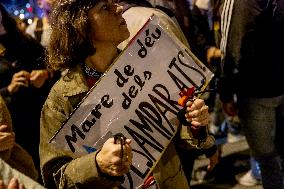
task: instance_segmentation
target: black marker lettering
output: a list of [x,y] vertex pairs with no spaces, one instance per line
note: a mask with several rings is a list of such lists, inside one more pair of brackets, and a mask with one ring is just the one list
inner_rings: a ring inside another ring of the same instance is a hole
[[113,99],[110,99],[109,95],[104,95],[101,99],[101,103],[104,107],[109,108],[111,108],[113,105]]
[[129,96],[123,92],[122,94],[124,98],[122,105],[122,106],[124,109],[128,109],[130,106],[132,101],[131,98],[127,97]]
[[138,51],[138,55],[142,58],[145,58],[147,54],[147,50],[139,39],[138,38],[137,42],[140,46],[142,48]]
[[118,77],[116,82],[119,87],[123,87],[125,83],[129,82],[128,81],[128,78],[124,78],[122,74],[121,74],[116,68],[114,72]]
[[72,142],[75,143],[77,142],[77,134],[81,137],[79,138],[85,139],[85,135],[84,134],[77,126],[73,124],[71,127],[71,132],[72,134],[71,135],[73,136],[65,135],[65,139],[69,147],[74,154],[75,150],[75,149],[72,143]]

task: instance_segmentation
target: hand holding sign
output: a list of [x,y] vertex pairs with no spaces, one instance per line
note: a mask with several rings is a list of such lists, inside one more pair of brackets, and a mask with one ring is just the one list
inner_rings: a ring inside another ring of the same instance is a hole
[[187,108],[186,109],[186,113],[185,115],[188,122],[192,121],[191,122],[191,124],[196,127],[200,126],[204,126],[208,125],[209,121],[209,116],[208,107],[202,99],[195,99],[193,102],[189,101],[186,104]]
[[114,139],[115,138],[109,138],[104,144],[100,152],[99,151],[96,157],[96,161],[101,172],[107,174],[111,176],[121,176],[129,172],[131,164],[132,164],[132,153],[131,151],[132,149],[130,145],[131,141],[130,139],[126,139],[124,144],[123,147],[123,152],[125,156],[126,157],[120,157],[121,151],[121,145],[117,143],[116,145]]
[[[209,117],[208,106],[206,106],[204,101],[201,99],[197,99],[196,97],[198,94],[211,91],[211,90],[204,91],[200,92],[198,92],[192,87],[190,88],[184,88],[179,94],[181,97],[178,102],[179,104],[180,105],[184,107],[178,114],[178,117],[181,123],[185,126],[187,126],[188,137],[187,139],[191,145],[196,147],[197,148],[210,148],[215,145],[215,141],[213,137],[208,134],[208,130],[207,126],[209,122]],[[211,151],[216,152],[215,148]]]

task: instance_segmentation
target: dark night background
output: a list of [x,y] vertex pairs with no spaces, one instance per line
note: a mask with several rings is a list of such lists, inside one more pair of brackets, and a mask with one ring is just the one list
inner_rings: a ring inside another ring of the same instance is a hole
[[41,14],[39,9],[37,6],[37,0],[0,0],[1,3],[4,4],[4,5],[11,15],[16,16],[20,16],[20,14],[24,14],[24,18],[21,19],[27,19],[32,18],[35,16],[40,16],[40,14]]

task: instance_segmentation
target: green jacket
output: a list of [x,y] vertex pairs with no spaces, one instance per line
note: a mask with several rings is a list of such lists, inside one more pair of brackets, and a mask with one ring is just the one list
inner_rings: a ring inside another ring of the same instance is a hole
[[[81,69],[79,65],[75,68],[71,69],[64,73],[58,82],[53,87],[42,109],[41,122],[41,128],[40,155],[42,175],[46,186],[53,189],[56,186],[61,189],[66,188],[92,188],[90,189],[116,188],[120,183],[109,179],[100,175],[95,162],[96,153],[92,153],[76,159],[71,152],[56,149],[49,141],[55,134],[61,126],[67,119],[74,109],[87,93],[89,89]],[[159,188],[164,189],[170,189],[178,187],[180,189],[188,189],[189,187],[185,176],[182,170],[181,164],[173,144],[171,143],[166,150],[154,169],[153,174]]]

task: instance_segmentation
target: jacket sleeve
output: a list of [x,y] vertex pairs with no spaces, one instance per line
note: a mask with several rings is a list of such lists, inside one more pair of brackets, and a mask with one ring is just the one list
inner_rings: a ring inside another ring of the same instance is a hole
[[178,142],[178,145],[182,148],[187,149],[189,150],[194,148],[198,149],[208,157],[210,157],[216,152],[217,148],[215,142],[215,138],[211,135],[209,134],[207,126],[202,126],[198,131],[198,132],[193,133],[191,129],[190,128],[190,124],[185,118],[185,108],[181,109],[183,110],[180,110],[177,116],[181,124],[180,133],[180,138]]
[[7,87],[4,87],[0,89],[0,94],[3,98],[3,100],[4,98],[6,103],[10,103],[11,101],[11,95],[10,95],[8,90]]
[[[256,35],[257,24],[260,16],[266,8],[268,4],[269,0],[251,0],[249,1],[235,0],[229,28],[227,43],[226,48],[226,53],[224,56],[223,75],[219,84],[220,94],[221,101],[225,102],[229,102],[233,99],[233,94],[237,92],[238,88],[237,84],[239,80],[239,70],[243,73],[248,71],[247,66],[249,65],[244,65],[244,59],[248,60],[248,57],[259,56],[255,52],[255,45],[254,47],[251,41],[251,38]],[[221,23],[225,22],[225,20],[221,20]],[[256,61],[255,59],[252,60]]]
[[[4,100],[1,96],[0,94],[0,125],[7,125],[8,127],[7,132],[12,132],[12,122],[10,114]],[[9,150],[1,151],[0,152],[0,158],[6,161],[7,160],[10,158],[11,152],[12,149],[7,149]],[[0,150],[1,148],[1,142],[0,144]]]
[[[36,169],[35,168],[32,158],[20,145],[16,144],[14,144],[13,148],[4,151],[0,151],[0,158],[2,159],[12,167],[17,170],[23,173],[31,178],[35,180],[38,178],[38,174]],[[6,132],[12,132],[12,120],[8,109],[2,97],[0,95],[0,125],[4,125],[4,124],[8,126],[8,128]],[[1,142],[0,144],[0,150],[1,148]]]
[[72,108],[68,100],[59,97],[59,95],[55,95],[52,97],[49,96],[42,110],[41,120],[40,143],[40,153],[41,169],[44,182],[47,188],[57,188],[61,189],[66,188],[102,188],[112,188],[120,183],[107,177],[101,175],[98,170],[95,160],[96,153],[93,153],[79,157],[80,158],[75,158],[72,152],[68,152],[57,148],[52,144],[49,143],[49,141],[54,135],[65,121],[72,110]]

